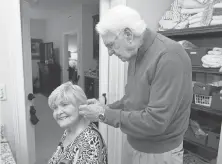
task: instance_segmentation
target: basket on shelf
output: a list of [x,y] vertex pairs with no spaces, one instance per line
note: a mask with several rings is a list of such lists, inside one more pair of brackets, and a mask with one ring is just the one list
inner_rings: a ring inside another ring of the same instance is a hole
[[194,94],[195,104],[204,106],[209,107],[211,107],[212,100],[212,96],[208,96],[202,95]]
[[211,107],[212,103],[213,95],[217,90],[217,87],[211,85],[205,84],[198,82],[196,83],[195,83],[193,88],[194,94],[194,102],[195,104],[207,107]]

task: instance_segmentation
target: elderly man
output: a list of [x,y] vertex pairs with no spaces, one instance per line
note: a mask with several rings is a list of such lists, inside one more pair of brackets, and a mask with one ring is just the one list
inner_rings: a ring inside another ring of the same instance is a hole
[[[129,62],[128,71],[128,79],[124,97],[120,100],[112,104],[106,106],[99,103],[84,105],[80,107],[80,114],[93,121],[98,120],[116,128],[120,128],[123,133],[127,134],[127,143],[125,151],[130,154],[131,158],[133,164],[183,164],[183,138],[188,126],[190,111],[190,107],[192,100],[192,68],[190,58],[180,44],[149,29],[144,21],[136,11],[126,6],[116,6],[108,11],[96,26],[98,32],[102,38],[110,56],[114,54],[120,58],[123,62]],[[126,161],[122,164],[128,164]]]

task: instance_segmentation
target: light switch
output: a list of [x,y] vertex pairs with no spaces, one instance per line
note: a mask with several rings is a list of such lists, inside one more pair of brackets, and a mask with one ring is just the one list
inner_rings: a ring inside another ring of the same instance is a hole
[[6,100],[6,89],[5,84],[0,84],[0,101],[2,101]]

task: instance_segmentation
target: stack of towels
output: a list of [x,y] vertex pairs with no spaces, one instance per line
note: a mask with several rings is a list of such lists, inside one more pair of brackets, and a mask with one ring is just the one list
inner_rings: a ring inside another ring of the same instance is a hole
[[214,5],[213,7],[213,11],[212,22],[211,20],[210,25],[217,25],[222,24],[222,0],[221,2]]
[[[181,29],[191,27],[196,27],[205,26],[210,24],[211,18],[209,13],[210,11],[210,7],[208,6],[212,5],[212,4],[214,0],[174,0],[174,1],[171,5],[171,6],[170,10],[166,12],[159,22],[159,30],[162,31],[172,29]],[[213,10],[212,8],[211,11]]]
[[220,68],[219,72],[222,72],[222,48],[215,47],[215,48],[212,49],[214,50],[208,51],[208,53],[201,58],[202,64],[203,62],[202,66],[206,68]]

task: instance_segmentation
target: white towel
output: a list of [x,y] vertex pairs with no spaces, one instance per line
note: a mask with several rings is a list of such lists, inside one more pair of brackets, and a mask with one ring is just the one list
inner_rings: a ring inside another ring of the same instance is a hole
[[193,24],[199,22],[201,22],[202,18],[203,17],[199,17],[197,18],[196,18],[189,20],[189,24]]
[[218,51],[222,52],[222,48],[215,47],[214,46],[213,51]]
[[186,21],[181,22],[175,26],[175,29],[182,29],[187,28],[188,24],[189,24],[188,20],[184,20]]
[[222,2],[220,3],[218,3],[213,6],[213,8],[222,8]]
[[222,67],[222,55],[210,55],[208,54],[204,56],[201,58],[201,60],[203,63],[203,65],[208,66],[213,68],[217,68]]
[[193,14],[201,12],[205,11],[204,10],[204,8],[194,9],[186,9],[182,8],[181,11],[182,14]]
[[222,20],[212,20],[210,23],[210,25],[217,25],[222,24]]
[[196,0],[199,2],[203,4],[207,3],[209,0]]
[[160,28],[165,29],[165,30],[168,29],[172,29],[179,23],[171,20],[160,20],[159,22]]
[[218,51],[208,51],[208,54],[211,55],[222,55],[222,52]]
[[191,9],[198,8],[202,8],[206,6],[206,4],[201,3],[196,0],[182,0],[180,5],[182,8]]
[[203,25],[199,22],[189,25],[190,28],[199,27],[201,27]]
[[215,20],[222,20],[222,15],[218,16],[213,16],[212,19]]
[[201,17],[203,16],[203,12],[199,12],[199,13],[193,15],[188,18],[188,20],[190,20]]

